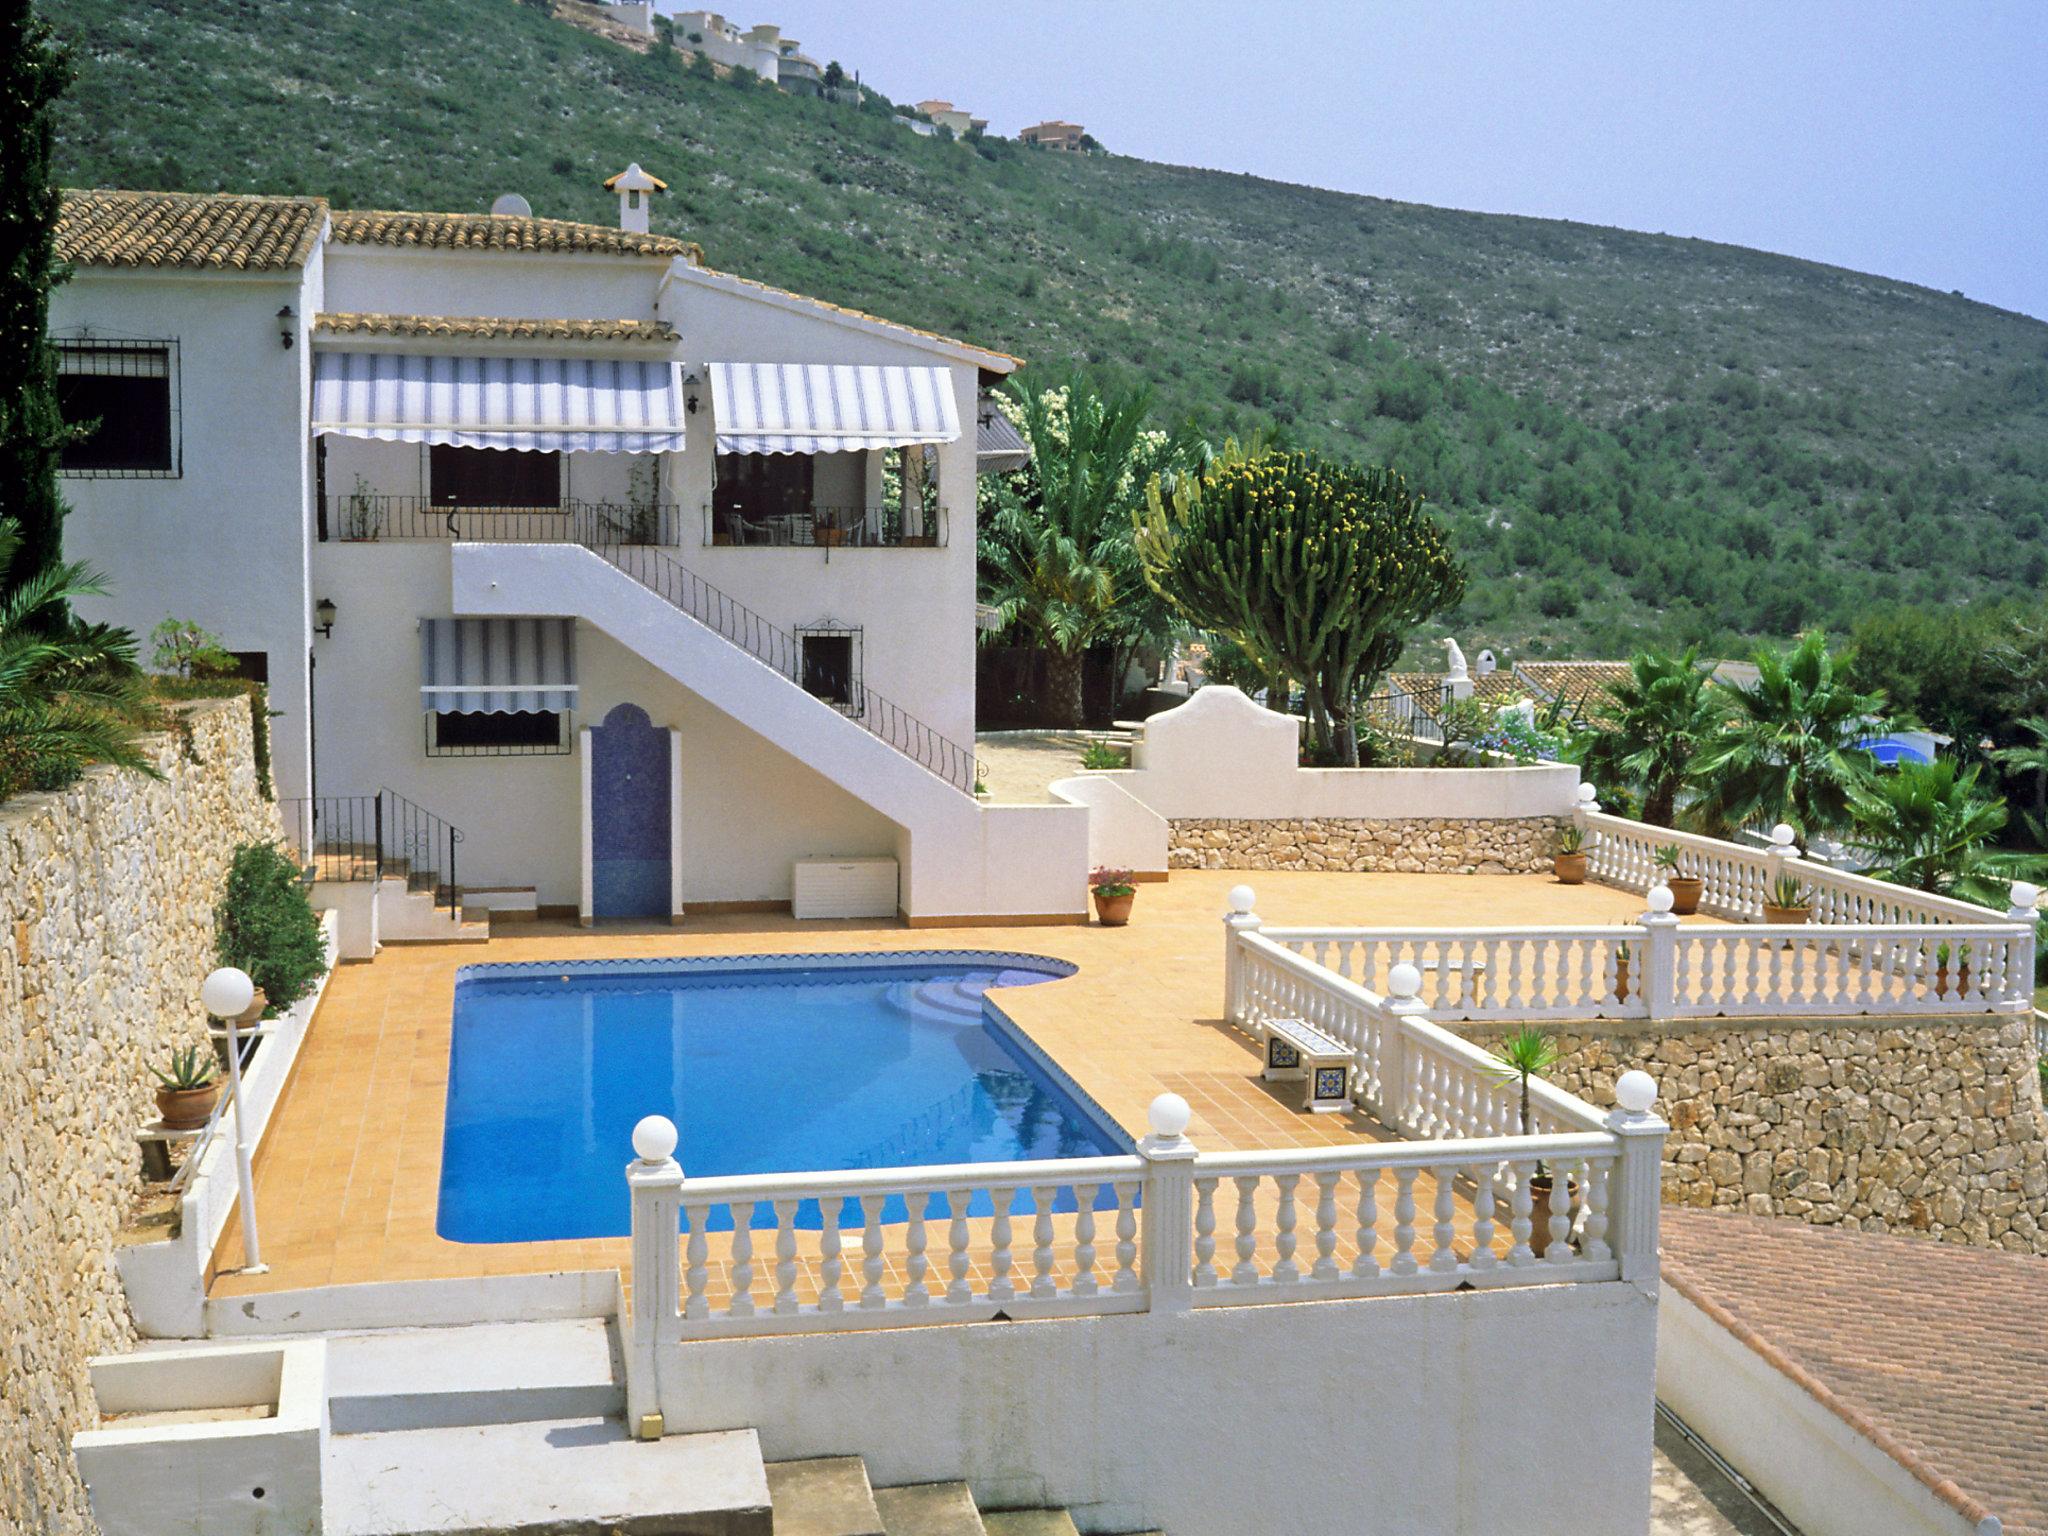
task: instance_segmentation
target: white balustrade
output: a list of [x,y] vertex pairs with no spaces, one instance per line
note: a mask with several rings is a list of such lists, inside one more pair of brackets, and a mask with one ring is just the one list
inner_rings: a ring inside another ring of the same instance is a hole
[[[1323,969],[1338,974],[1370,992],[1387,992],[1395,966],[1413,965],[1421,974],[1420,997],[1434,1017],[1463,1020],[1584,1019],[1645,1017],[1647,1010],[1640,983],[1644,972],[1641,931],[1632,925],[1608,926],[1397,929],[1267,927],[1250,931]],[[1271,984],[1254,969],[1243,978],[1247,989]]]
[[1951,925],[1906,927],[1869,924],[1717,927],[1685,926],[1675,931],[1671,974],[1675,1011],[1680,1016],[1771,1016],[1926,1015],[2031,1009],[2033,934],[2015,925]]

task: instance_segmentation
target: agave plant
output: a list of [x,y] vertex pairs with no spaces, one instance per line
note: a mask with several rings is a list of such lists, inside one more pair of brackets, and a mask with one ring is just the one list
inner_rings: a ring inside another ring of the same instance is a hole
[[208,1086],[215,1078],[215,1069],[212,1052],[195,1045],[172,1050],[169,1054],[167,1067],[151,1066],[150,1070],[164,1088],[175,1091],[190,1091]]

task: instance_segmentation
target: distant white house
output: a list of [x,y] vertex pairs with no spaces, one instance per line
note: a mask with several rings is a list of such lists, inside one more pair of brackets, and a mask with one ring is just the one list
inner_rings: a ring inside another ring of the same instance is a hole
[[107,570],[113,593],[87,610],[145,633],[169,614],[213,629],[270,688],[276,776],[288,823],[332,854],[369,847],[485,904],[641,918],[790,902],[801,860],[894,860],[881,903],[914,919],[1081,914],[1087,813],[1075,806],[986,807],[974,797],[976,424],[982,389],[1019,366],[1015,357],[715,271],[692,243],[647,231],[661,183],[635,167],[608,183],[620,198],[621,227],[500,215],[340,211],[315,198],[96,191],[66,197],[59,248],[77,276],[55,292],[51,324],[68,412],[102,425],[66,456],[67,552]]
[[917,110],[925,115],[933,124],[950,132],[956,137],[964,137],[971,131],[985,131],[988,126],[988,119],[975,117],[965,110],[955,107],[952,102],[942,99],[928,99],[916,103]]

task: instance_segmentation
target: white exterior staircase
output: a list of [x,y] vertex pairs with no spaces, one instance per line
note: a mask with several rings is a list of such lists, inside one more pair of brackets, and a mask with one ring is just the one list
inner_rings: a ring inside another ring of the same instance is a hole
[[796,639],[710,586],[669,556],[649,546],[455,543],[451,553],[452,610],[460,616],[569,616],[596,627],[738,722],[789,753],[900,828],[901,905],[911,917],[1085,913],[1087,812],[1073,806],[983,806],[973,795],[976,770],[972,748],[949,739],[865,687],[855,708],[841,708],[803,689]]

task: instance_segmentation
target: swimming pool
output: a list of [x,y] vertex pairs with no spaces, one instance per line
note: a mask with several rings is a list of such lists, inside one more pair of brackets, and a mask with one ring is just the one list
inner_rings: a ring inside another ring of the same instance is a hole
[[[630,1229],[625,1175],[632,1126],[645,1114],[666,1114],[680,1129],[677,1158],[689,1177],[1127,1154],[1131,1140],[1027,1039],[981,1007],[986,988],[1032,984],[1073,973],[1069,963],[1025,955],[958,951],[905,954],[481,965],[457,973],[437,1228],[444,1240],[483,1243],[622,1236]],[[817,1226],[816,1206],[800,1213],[798,1225]]]

